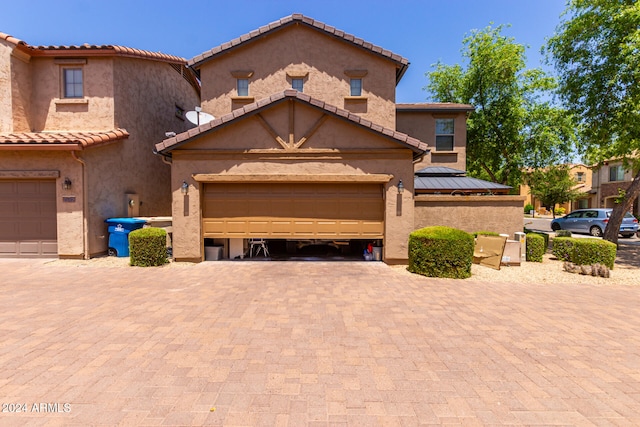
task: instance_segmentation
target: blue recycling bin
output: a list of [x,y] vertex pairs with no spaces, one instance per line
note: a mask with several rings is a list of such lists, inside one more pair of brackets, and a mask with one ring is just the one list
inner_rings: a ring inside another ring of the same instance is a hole
[[132,218],[110,218],[104,221],[108,224],[109,239],[108,246],[109,255],[114,255],[120,257],[129,257],[129,247],[128,236],[130,232],[141,228],[145,225],[146,221],[142,219]]

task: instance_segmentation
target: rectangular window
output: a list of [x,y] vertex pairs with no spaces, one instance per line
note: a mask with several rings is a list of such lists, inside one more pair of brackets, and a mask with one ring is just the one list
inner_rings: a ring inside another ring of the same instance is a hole
[[63,68],[64,98],[83,98],[83,77],[82,68]]
[[249,96],[248,85],[248,79],[244,78],[241,78],[237,79],[237,95],[240,96]]
[[581,209],[586,209],[589,207],[588,204],[589,200],[587,199],[579,199],[578,202],[578,208]]
[[436,151],[453,151],[454,147],[454,119],[436,119]]
[[577,172],[575,175],[575,179],[577,183],[584,182],[585,180],[585,173],[583,172]]
[[292,89],[296,90],[300,92],[303,92],[304,84],[304,80],[301,78],[293,78],[292,81]]
[[350,95],[353,96],[362,96],[362,79],[358,78],[352,78],[350,81]]
[[624,170],[622,165],[618,165],[616,166],[610,166],[609,171],[610,173],[609,180],[613,182],[614,181],[623,181],[624,179]]

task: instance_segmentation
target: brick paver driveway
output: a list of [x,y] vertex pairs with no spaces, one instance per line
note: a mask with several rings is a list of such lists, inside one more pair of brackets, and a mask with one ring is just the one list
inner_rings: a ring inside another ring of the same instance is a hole
[[416,277],[378,263],[219,262],[151,269],[48,265],[42,261],[0,260],[1,281],[0,316],[0,425],[409,425],[640,425],[640,287],[490,284]]

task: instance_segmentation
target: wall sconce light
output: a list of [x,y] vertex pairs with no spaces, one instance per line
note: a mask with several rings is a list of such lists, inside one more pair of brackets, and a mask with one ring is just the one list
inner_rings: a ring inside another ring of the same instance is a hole
[[402,180],[399,180],[397,187],[399,195],[400,194],[402,194],[404,190],[404,186]]
[[67,190],[71,189],[72,185],[72,181],[67,177],[66,176],[63,182],[63,189],[66,190]]
[[189,186],[186,181],[183,181],[183,183],[181,187],[181,193],[185,195],[188,194]]

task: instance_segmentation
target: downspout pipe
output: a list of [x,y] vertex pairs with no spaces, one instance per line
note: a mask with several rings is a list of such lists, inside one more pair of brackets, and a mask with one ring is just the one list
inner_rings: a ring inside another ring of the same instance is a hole
[[75,150],[71,150],[71,155],[74,160],[78,162],[82,165],[82,173],[83,179],[82,186],[83,208],[83,257],[86,261],[90,258],[89,251],[88,224],[87,224],[89,212],[89,206],[87,194],[88,172],[87,173],[86,163],[83,159],[78,157]]

